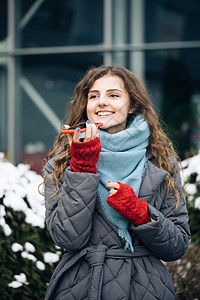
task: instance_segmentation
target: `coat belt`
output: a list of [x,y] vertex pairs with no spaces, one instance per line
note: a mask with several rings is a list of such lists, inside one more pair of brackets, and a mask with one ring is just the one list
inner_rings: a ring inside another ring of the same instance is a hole
[[121,249],[109,249],[104,245],[100,245],[97,247],[88,247],[87,250],[87,259],[89,264],[91,268],[90,279],[89,285],[88,300],[100,300],[101,296],[102,285],[103,279],[103,266],[105,259],[105,258],[118,259],[125,259],[143,256],[152,255],[150,251],[143,246],[139,246],[134,248],[134,253],[126,251],[127,250]]
[[103,265],[106,258],[115,259],[130,259],[136,257],[152,255],[152,254],[148,249],[143,246],[139,246],[135,247],[133,253],[129,251],[122,249],[108,249],[108,247],[104,245],[100,245],[96,247],[94,246],[89,246],[83,249],[78,253],[67,252],[62,258],[63,262],[63,266],[61,269],[59,264],[57,267],[57,272],[52,276],[51,281],[48,287],[46,296],[45,300],[53,299],[53,295],[55,291],[57,283],[63,274],[68,270],[80,259],[85,255],[91,268],[90,279],[88,293],[88,300],[100,300],[101,296],[101,292],[103,280]]

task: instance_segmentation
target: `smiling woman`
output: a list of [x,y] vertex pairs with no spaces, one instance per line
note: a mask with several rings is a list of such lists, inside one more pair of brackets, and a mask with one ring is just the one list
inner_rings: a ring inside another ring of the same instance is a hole
[[127,118],[128,114],[133,113],[133,108],[130,108],[130,95],[126,90],[124,86],[123,80],[117,76],[106,75],[101,78],[95,81],[95,82],[89,91],[88,96],[87,111],[87,115],[89,120],[95,123],[99,122],[103,122],[102,128],[108,132],[113,134],[125,129],[126,127]]
[[[178,158],[168,138],[161,128],[158,117],[152,107],[150,98],[146,90],[135,75],[125,68],[118,66],[102,66],[88,71],[84,78],[75,87],[74,98],[69,107],[70,111],[69,116],[65,123],[66,128],[82,122],[86,123],[85,137],[80,136],[80,127],[76,128],[75,132],[59,135],[52,152],[47,155],[46,164],[42,172],[45,186],[46,219],[47,227],[55,244],[67,250],[55,271],[49,284],[46,295],[46,300],[72,299],[105,300],[135,299],[139,300],[160,299],[175,299],[175,290],[170,276],[162,261],[177,260],[186,252],[190,237],[190,231],[188,225],[188,217],[179,173]],[[95,125],[100,122],[104,123],[102,127]]]

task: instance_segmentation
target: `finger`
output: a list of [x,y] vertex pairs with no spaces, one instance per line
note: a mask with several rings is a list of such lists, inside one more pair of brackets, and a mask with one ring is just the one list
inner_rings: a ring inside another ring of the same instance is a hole
[[109,192],[109,196],[111,196],[115,194],[118,190],[114,189],[111,189]]
[[71,134],[67,134],[68,139],[69,143],[70,147],[73,139],[73,135]]
[[91,123],[91,139],[95,139],[97,136],[97,129],[96,125],[92,122]]
[[99,137],[100,130],[100,126],[98,124],[97,131],[97,135],[95,136]]
[[77,128],[76,129],[74,133],[73,140],[75,143],[79,143],[80,141],[79,140],[80,132],[80,128],[79,127]]
[[91,140],[91,125],[89,120],[87,120],[86,125],[86,130],[84,142],[87,142]]
[[119,189],[120,185],[116,182],[107,182],[109,183],[105,186],[108,188],[113,188],[117,190]]
[[[69,143],[70,147],[73,139],[73,135],[71,134],[67,134],[68,139]],[[70,126],[68,125],[64,125],[65,130],[66,129],[70,128]]]

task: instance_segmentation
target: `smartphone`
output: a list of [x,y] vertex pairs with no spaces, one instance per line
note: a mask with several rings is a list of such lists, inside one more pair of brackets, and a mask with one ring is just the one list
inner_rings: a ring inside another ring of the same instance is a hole
[[[80,133],[85,132],[86,130],[86,124],[85,122],[81,122],[83,123],[76,124],[68,128],[69,129],[64,128],[60,130],[61,135],[62,134],[66,134],[69,133],[71,134],[75,132],[76,128],[80,127],[78,128],[80,128]],[[96,127],[101,126],[104,124],[102,123],[95,123]]]

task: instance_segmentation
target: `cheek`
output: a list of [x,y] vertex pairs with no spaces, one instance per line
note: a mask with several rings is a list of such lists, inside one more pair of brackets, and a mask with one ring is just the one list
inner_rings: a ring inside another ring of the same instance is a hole
[[125,103],[124,105],[119,107],[118,110],[118,111],[120,114],[122,118],[126,118],[129,112],[129,103]]
[[90,103],[88,103],[86,107],[86,112],[87,116],[90,116],[93,112],[94,114],[94,108],[92,104]]

